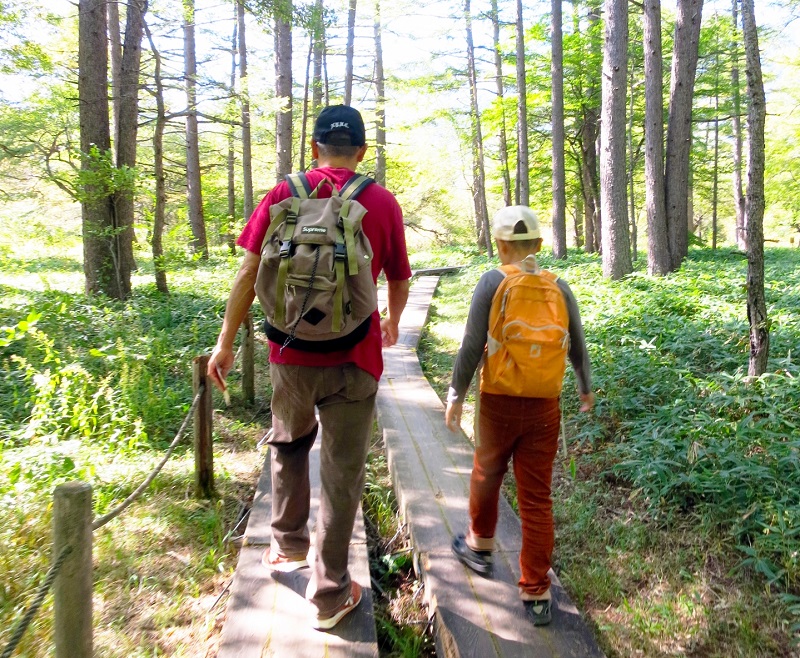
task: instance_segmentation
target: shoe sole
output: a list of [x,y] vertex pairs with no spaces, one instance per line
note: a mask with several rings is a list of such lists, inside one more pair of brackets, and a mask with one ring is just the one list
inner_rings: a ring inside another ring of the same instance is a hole
[[471,560],[469,556],[463,554],[457,551],[455,546],[451,544],[451,550],[458,560],[473,571],[482,576],[486,576],[488,577],[492,575],[493,567],[492,563],[480,562]]
[[[318,630],[329,630],[336,626],[345,616],[357,608],[363,598],[362,593],[362,589],[354,583],[356,586],[351,589],[351,593],[344,605],[336,614],[331,617],[322,619],[316,617],[314,628]],[[357,591],[357,598],[354,597],[353,591]]]
[[290,573],[309,566],[308,560],[304,558],[297,560],[291,560],[274,563],[270,561],[270,556],[267,549],[262,557],[262,565],[267,569],[273,572],[284,573]]

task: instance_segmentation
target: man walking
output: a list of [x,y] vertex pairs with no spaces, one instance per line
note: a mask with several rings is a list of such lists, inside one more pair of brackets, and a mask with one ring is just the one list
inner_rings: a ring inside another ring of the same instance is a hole
[[[350,348],[333,351],[305,351],[292,344],[270,342],[270,372],[272,384],[273,433],[269,441],[273,493],[272,542],[262,561],[270,570],[287,572],[307,566],[310,540],[307,524],[310,504],[309,455],[317,434],[316,406],[321,424],[320,469],[321,489],[312,573],[305,596],[318,609],[314,627],[329,630],[360,604],[361,589],[348,572],[348,549],[364,482],[365,464],[372,431],[378,382],[383,369],[382,348],[394,345],[398,337],[398,323],[408,298],[410,271],[400,206],[389,191],[373,182],[358,195],[358,201],[367,211],[361,226],[373,249],[372,274],[374,282],[382,270],[387,279],[388,305],[384,319],[375,310],[364,338]],[[261,260],[260,251],[270,223],[270,207],[293,195],[285,180],[272,189],[255,210],[236,243],[247,251],[230,293],[221,331],[208,364],[208,376],[221,389],[234,360],[234,338],[255,297],[254,288]],[[349,181],[367,151],[362,115],[352,107],[340,105],[324,108],[316,121],[310,147],[318,166],[305,174],[312,189],[326,178],[339,190]]]

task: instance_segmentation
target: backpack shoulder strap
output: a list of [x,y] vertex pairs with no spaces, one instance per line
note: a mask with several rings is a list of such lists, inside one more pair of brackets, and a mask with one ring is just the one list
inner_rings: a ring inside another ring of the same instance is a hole
[[302,172],[287,174],[285,178],[292,196],[303,199],[307,199],[311,197],[312,193],[312,189],[306,175]]
[[345,183],[339,191],[339,195],[344,199],[355,199],[366,187],[375,182],[372,178],[358,174],[355,174]]

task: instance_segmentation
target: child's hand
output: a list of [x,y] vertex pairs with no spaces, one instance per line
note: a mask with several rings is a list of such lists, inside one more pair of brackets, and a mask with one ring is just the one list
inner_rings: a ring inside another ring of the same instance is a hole
[[446,425],[450,431],[457,432],[460,427],[460,423],[463,407],[463,403],[455,402],[448,402],[446,408],[445,419]]
[[588,412],[594,407],[595,397],[593,392],[585,394],[580,394],[581,403],[580,410],[582,412]]

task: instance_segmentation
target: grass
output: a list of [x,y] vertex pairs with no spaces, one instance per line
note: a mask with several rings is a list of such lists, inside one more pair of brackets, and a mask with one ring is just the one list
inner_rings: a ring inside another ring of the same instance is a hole
[[[752,383],[745,378],[748,345],[744,300],[745,261],[733,251],[697,251],[677,274],[657,280],[638,272],[618,283],[602,279],[598,258],[573,252],[565,263],[543,262],[569,281],[581,305],[599,401],[592,416],[579,416],[573,381],[568,382],[563,402],[571,455],[556,467],[557,570],[609,656],[796,656],[800,621],[798,488],[800,445],[796,353],[800,340],[800,251],[767,251],[767,294],[772,340],[770,374]],[[0,240],[0,515],[0,647],[50,564],[50,496],[55,485],[77,477],[93,484],[96,515],[113,508],[143,479],[174,435],[191,402],[191,359],[213,345],[237,261],[215,250],[208,264],[173,256],[168,298],[155,293],[146,253],[141,255],[132,298],[124,303],[84,297],[75,236],[59,224],[48,240],[13,241],[14,226]],[[95,640],[98,656],[213,656],[225,605],[223,591],[235,565],[236,551],[229,540],[255,487],[263,456],[255,446],[269,425],[269,383],[265,371],[257,370],[255,406],[242,405],[236,375],[231,379],[235,405],[215,411],[216,501],[194,500],[192,452],[183,445],[141,501],[95,534]],[[427,622],[378,441],[371,456],[365,499],[382,656],[425,656],[431,651]],[[465,249],[415,254],[414,266],[468,263],[459,275],[443,277],[420,348],[423,369],[440,395],[446,391],[474,283],[490,263]],[[17,655],[47,656],[52,640],[52,605],[49,599],[23,640]]]
[[[800,478],[800,377],[795,355],[800,338],[797,312],[800,292],[800,251],[767,250],[767,295],[772,339],[769,373],[755,382],[746,378],[748,340],[744,288],[746,261],[732,250],[694,251],[680,272],[659,280],[642,274],[645,264],[639,261],[636,273],[618,283],[602,279],[599,258],[573,252],[565,262],[541,261],[569,282],[581,306],[599,402],[593,415],[579,415],[571,376],[563,398],[565,429],[571,443],[569,459],[557,458],[554,495],[557,533],[555,563],[559,576],[596,630],[601,646],[609,656],[796,656],[800,639],[800,518],[800,490],[787,484]],[[471,292],[488,263],[479,263],[441,281],[419,352],[425,373],[442,397],[446,391]],[[512,478],[507,494],[514,499]]]
[[[57,228],[57,240],[16,240],[0,235],[2,263],[0,317],[0,485],[0,647],[4,647],[12,628],[50,565],[51,494],[55,485],[78,478],[92,484],[95,517],[115,507],[142,481],[162,456],[191,405],[191,358],[210,350],[219,327],[227,290],[238,263],[221,254],[206,264],[180,262],[170,271],[171,296],[155,294],[146,254],[138,254],[140,265],[131,299],[125,302],[83,296],[80,249],[73,233]],[[194,499],[194,460],[188,438],[144,495],[120,516],[94,533],[94,602],[95,654],[110,657],[199,656],[198,646],[212,654],[226,605],[218,599],[235,567],[237,553],[229,538],[252,496],[263,459],[255,444],[268,428],[268,384],[261,373],[258,383],[261,394],[252,408],[241,403],[236,376],[232,377],[235,405],[215,412],[215,480],[218,497],[208,502]],[[14,655],[49,656],[52,642],[52,600],[49,596]],[[14,235],[13,221],[3,227]]]
[[[95,518],[115,507],[147,476],[176,432],[192,401],[191,360],[213,346],[238,260],[216,250],[207,264],[181,257],[170,264],[168,298],[155,292],[148,255],[140,253],[132,298],[125,302],[83,296],[79,248],[73,234],[58,229],[58,240],[22,242],[0,235],[2,270],[0,281],[0,616],[0,648],[4,648],[13,627],[51,564],[51,496],[54,486],[76,478],[92,483]],[[141,498],[116,519],[94,532],[94,648],[97,655],[113,658],[215,655],[227,600],[223,593],[232,576],[238,555],[232,539],[243,530],[240,519],[251,501],[264,456],[255,446],[268,428],[270,387],[264,343],[257,343],[256,400],[252,407],[243,403],[236,368],[229,377],[234,404],[226,409],[217,396],[214,421],[216,499],[205,502],[194,498],[194,461],[188,438]],[[364,502],[371,524],[370,547],[377,598],[376,616],[382,656],[430,656],[430,636],[405,534],[398,518],[384,459],[376,443]],[[34,657],[52,655],[52,600],[49,596],[14,655]],[[59,257],[52,256],[54,243],[60,243]]]

